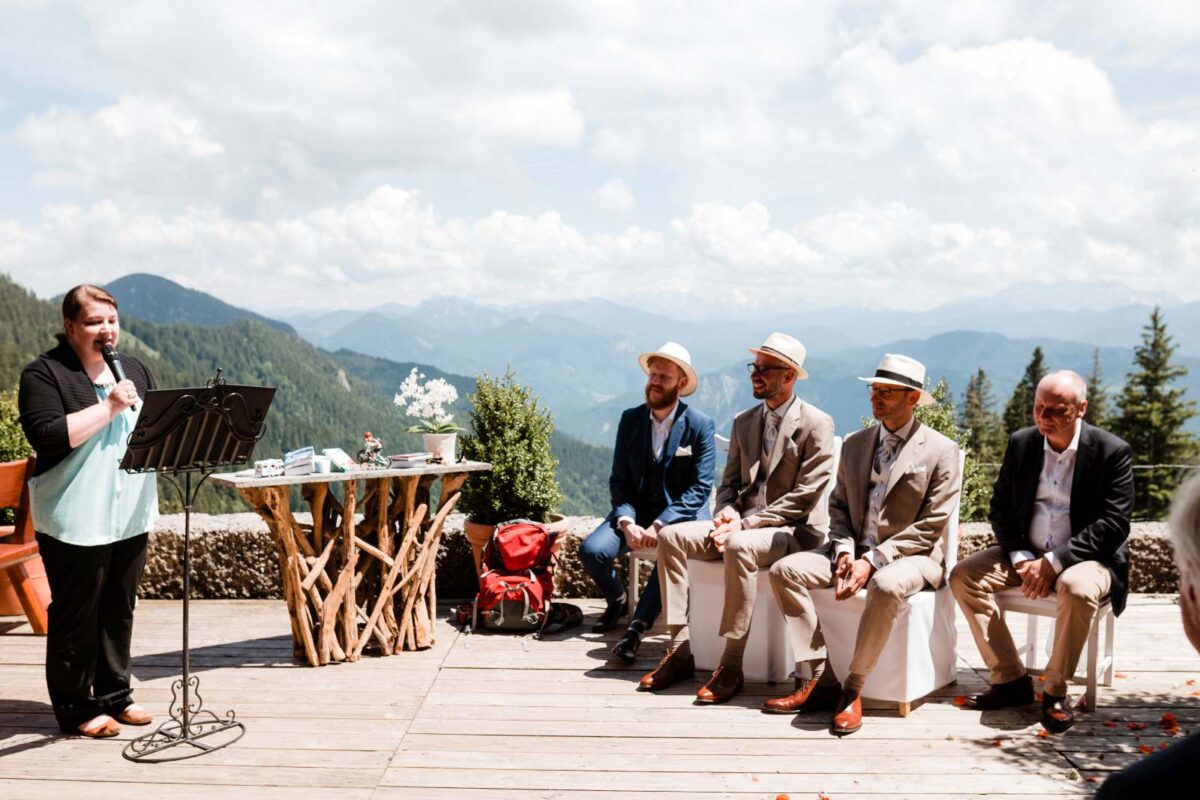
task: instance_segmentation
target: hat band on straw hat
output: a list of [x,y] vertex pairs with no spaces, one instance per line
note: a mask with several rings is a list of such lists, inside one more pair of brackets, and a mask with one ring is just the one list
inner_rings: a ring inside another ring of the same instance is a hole
[[881,378],[898,382],[910,387],[918,391],[923,391],[923,385],[911,377],[895,372],[889,370],[877,369],[874,378]]

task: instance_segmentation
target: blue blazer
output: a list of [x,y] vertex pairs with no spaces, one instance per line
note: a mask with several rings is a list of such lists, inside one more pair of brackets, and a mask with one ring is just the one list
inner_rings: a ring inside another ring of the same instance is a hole
[[667,503],[664,509],[638,509],[635,505],[639,497],[643,479],[650,460],[651,436],[650,411],[644,403],[623,413],[618,427],[610,483],[610,490],[613,508],[608,519],[615,526],[616,520],[625,515],[636,520],[649,518],[662,520],[664,524],[710,518],[709,500],[714,480],[715,466],[714,422],[711,418],[680,401],[674,423],[664,448],[663,490]]

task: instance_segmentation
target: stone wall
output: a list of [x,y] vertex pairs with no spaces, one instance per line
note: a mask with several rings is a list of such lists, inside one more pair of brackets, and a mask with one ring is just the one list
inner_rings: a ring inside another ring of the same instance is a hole
[[[264,522],[255,514],[207,515],[193,515],[191,557],[192,597],[210,599],[281,598],[278,563],[275,548]],[[1153,593],[1177,593],[1178,581],[1163,523],[1136,523],[1130,541],[1133,565],[1131,591]],[[182,594],[182,515],[165,515],[151,535],[146,569],[140,590],[145,598],[180,598]],[[462,515],[449,516],[438,558],[438,596],[443,599],[472,597],[475,589],[470,548],[462,532]],[[579,543],[601,520],[589,518],[572,518],[572,535],[564,540],[556,581],[559,597],[595,597],[598,593],[592,581],[583,571],[577,556]],[[959,558],[995,543],[987,523],[970,523],[962,525]],[[618,571],[624,583],[628,559],[619,559]],[[650,569],[642,569],[642,581],[647,579]],[[307,522],[304,514],[296,517]]]

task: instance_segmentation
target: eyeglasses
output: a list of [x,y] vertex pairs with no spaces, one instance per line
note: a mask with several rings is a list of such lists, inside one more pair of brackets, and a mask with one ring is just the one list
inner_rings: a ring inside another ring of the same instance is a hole
[[790,367],[778,366],[762,366],[755,363],[749,363],[745,365],[751,375],[760,374],[766,374],[774,371],[791,369]]
[[906,393],[913,390],[902,388],[892,388],[878,387],[874,385],[867,386],[869,396],[878,396],[886,400],[897,394]]

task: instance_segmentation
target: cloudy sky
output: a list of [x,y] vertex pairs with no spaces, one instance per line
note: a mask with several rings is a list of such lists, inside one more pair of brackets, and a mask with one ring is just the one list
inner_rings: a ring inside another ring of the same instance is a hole
[[1091,282],[1186,300],[1200,299],[1200,15],[1194,2],[940,0],[774,3],[523,0],[499,2],[299,2],[0,2],[0,269],[45,297],[82,281],[104,282],[130,272],[154,272],[254,309],[361,307],[445,294],[500,303],[598,296],[671,313],[811,306],[927,307],[1032,281]]

